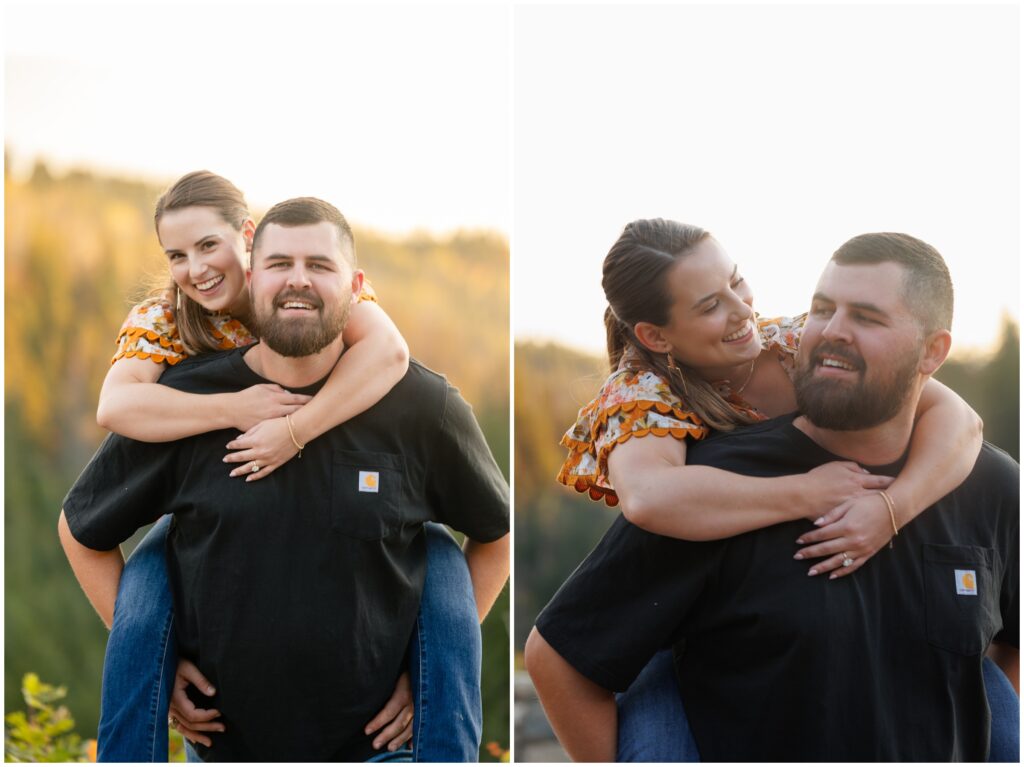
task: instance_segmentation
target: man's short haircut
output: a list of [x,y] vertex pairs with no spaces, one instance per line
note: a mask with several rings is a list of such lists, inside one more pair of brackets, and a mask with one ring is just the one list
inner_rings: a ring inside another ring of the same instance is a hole
[[884,232],[859,235],[844,243],[831,257],[839,265],[872,264],[892,262],[902,265],[906,270],[901,291],[902,298],[926,335],[940,329],[950,330],[953,311],[953,286],[948,269],[942,257],[935,248],[920,240],[905,234]]
[[348,223],[340,211],[328,202],[312,197],[300,197],[287,200],[273,206],[263,217],[255,231],[253,239],[253,248],[254,252],[264,228],[271,223],[286,227],[313,225],[323,222],[332,223],[337,228],[340,251],[353,269],[357,268],[354,236]]

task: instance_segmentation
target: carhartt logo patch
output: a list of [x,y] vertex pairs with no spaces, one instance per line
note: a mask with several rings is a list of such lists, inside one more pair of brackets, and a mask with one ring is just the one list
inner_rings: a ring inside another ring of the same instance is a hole
[[977,595],[976,571],[972,570],[960,570],[955,570],[956,592],[959,595]]
[[379,472],[359,471],[359,484],[358,488],[359,492],[375,493],[379,492]]

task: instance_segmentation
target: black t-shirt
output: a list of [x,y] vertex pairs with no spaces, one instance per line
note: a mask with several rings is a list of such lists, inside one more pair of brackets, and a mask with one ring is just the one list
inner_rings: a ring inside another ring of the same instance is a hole
[[[981,672],[982,657],[992,639],[1019,645],[1019,466],[1003,452],[986,444],[967,482],[902,529],[892,549],[884,548],[854,574],[837,580],[806,575],[810,562],[793,560],[797,538],[813,526],[805,521],[785,523],[720,541],[690,542],[652,535],[620,518],[538,617],[537,628],[552,647],[585,676],[609,690],[625,690],[656,651],[674,644],[683,700],[702,759],[709,761],[985,761],[990,720]],[[697,443],[688,450],[688,461],[749,475],[774,476],[804,472],[835,458],[795,427],[791,415]],[[871,467],[877,474],[896,474],[900,466]]]
[[[180,655],[193,660],[218,690],[213,699],[196,697],[197,705],[220,709],[227,732],[212,735],[213,749],[199,748],[202,758],[217,761],[362,761],[375,752],[363,729],[394,690],[417,615],[425,568],[424,521],[447,523],[476,541],[493,541],[508,532],[508,489],[468,405],[444,378],[412,361],[405,377],[377,405],[307,444],[302,454],[257,483],[229,477],[225,446],[237,432],[215,431],[173,443],[149,444],[110,435],[65,498],[64,511],[74,538],[90,548],[107,551],[165,512],[175,514],[167,545]],[[184,362],[167,370],[161,382],[193,393],[236,391],[266,381],[248,368],[241,349]],[[313,394],[322,382],[298,392]]]

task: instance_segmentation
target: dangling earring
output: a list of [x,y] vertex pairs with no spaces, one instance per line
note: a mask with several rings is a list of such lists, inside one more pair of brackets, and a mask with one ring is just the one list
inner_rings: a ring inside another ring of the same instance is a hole
[[666,362],[670,375],[675,374],[678,378],[682,386],[685,395],[688,397],[688,390],[686,384],[686,380],[681,370],[677,365],[675,359],[670,352],[666,354]]

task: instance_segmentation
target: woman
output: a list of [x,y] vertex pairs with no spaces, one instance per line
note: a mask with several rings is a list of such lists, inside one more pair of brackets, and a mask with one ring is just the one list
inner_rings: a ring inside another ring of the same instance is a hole
[[[904,524],[965,480],[977,457],[981,441],[980,419],[961,399],[936,381],[929,381],[922,396],[907,464],[897,478],[867,475],[853,462],[833,462],[806,474],[769,479],[746,477],[705,466],[685,466],[687,441],[796,410],[791,374],[803,319],[761,320],[753,312],[751,291],[721,246],[704,229],[659,219],[629,223],[605,259],[603,285],[609,304],[605,317],[611,374],[595,399],[582,409],[561,443],[571,451],[557,478],[594,499],[617,505],[631,522],[653,533],[690,540],[714,540],[806,516],[820,528],[801,537],[795,559],[815,559],[808,576],[846,577],[864,565]],[[624,761],[695,761],[700,759],[686,723],[667,652],[660,654],[619,701],[618,757]],[[1004,695],[1010,684],[988,660],[985,672],[1002,685],[989,688]]]
[[[241,192],[226,180],[204,170],[183,176],[160,197],[155,210],[156,232],[169,261],[171,285],[132,309],[118,336],[118,349],[101,391],[98,422],[124,436],[145,441],[169,441],[212,430],[234,428],[244,433],[226,444],[230,475],[254,482],[268,476],[302,450],[307,442],[376,404],[406,372],[409,355],[403,338],[367,289],[353,308],[343,335],[347,351],[315,398],[290,394],[279,386],[261,385],[234,394],[198,395],[174,390],[156,383],[165,365],[175,365],[187,356],[255,343],[245,324],[251,319],[245,268],[255,227]],[[209,733],[224,730],[217,712],[195,710],[183,691],[190,682],[205,692],[210,685],[193,665],[183,660],[176,670],[171,603],[163,551],[170,520],[167,516],[155,525],[124,567],[106,654],[98,755],[101,761],[165,760],[168,721],[190,739],[209,744]],[[474,637],[476,616],[465,558],[451,537],[440,525],[427,530],[429,565],[417,633],[409,653],[415,693],[430,674],[434,701],[444,696],[441,681],[479,701],[479,645],[429,642],[434,621],[471,621]],[[394,753],[413,735],[413,701],[408,674],[403,674],[391,699],[367,727],[375,746]],[[429,708],[421,704],[416,711],[418,757],[448,761],[475,758],[480,724],[471,715],[462,732],[446,725],[449,743],[428,739],[432,729],[425,721]],[[465,668],[464,679],[439,670]]]

